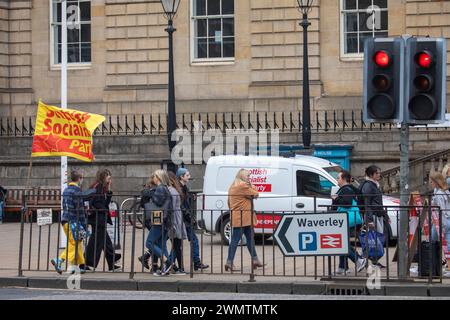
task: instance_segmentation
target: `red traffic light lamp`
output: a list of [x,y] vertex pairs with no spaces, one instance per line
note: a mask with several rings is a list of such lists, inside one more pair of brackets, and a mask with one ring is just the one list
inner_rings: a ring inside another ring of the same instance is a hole
[[423,68],[429,69],[432,65],[434,61],[433,57],[431,53],[427,51],[423,51],[418,53],[417,53],[415,57],[415,62],[416,60],[417,65]]
[[386,68],[390,66],[391,60],[390,54],[387,52],[383,50],[376,52],[374,56],[374,61],[376,64],[378,66],[382,68]]

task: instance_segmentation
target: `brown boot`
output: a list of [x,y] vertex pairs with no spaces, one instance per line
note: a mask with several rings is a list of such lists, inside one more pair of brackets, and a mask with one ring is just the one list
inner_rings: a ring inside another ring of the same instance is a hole
[[256,260],[255,258],[252,262],[252,265],[253,269],[257,269],[259,266],[260,268],[265,266],[265,264],[261,263],[257,257]]
[[226,265],[225,263],[225,271],[229,272],[228,271],[234,272],[239,271],[241,271],[232,264],[227,263]]

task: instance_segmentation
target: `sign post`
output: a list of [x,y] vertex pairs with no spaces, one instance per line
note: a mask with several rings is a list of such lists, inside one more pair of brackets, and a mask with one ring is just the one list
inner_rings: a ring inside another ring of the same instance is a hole
[[296,256],[325,256],[348,255],[349,251],[348,218],[346,213],[329,212],[327,213],[287,214],[283,216],[275,232],[274,236],[280,249],[285,256],[295,257]]

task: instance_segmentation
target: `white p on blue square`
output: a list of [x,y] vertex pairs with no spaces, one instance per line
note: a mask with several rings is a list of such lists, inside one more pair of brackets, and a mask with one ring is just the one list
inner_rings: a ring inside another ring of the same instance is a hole
[[302,251],[316,251],[317,249],[317,233],[315,232],[310,232],[306,233],[299,233],[299,250]]

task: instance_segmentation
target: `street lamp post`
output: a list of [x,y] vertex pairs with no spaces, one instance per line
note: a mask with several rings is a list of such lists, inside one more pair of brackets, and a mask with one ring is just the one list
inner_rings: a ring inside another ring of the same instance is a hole
[[[168,104],[167,127],[167,131],[169,151],[171,157],[172,150],[175,146],[175,141],[172,141],[171,137],[176,128],[175,94],[174,73],[173,50],[173,34],[176,30],[173,26],[173,19],[177,12],[181,0],[160,0],[164,11],[164,14],[168,21],[168,27],[164,30],[168,33],[169,43],[169,62],[168,95]],[[175,166],[171,160],[166,161],[167,169],[171,171],[175,171]]]
[[171,140],[171,134],[175,131],[176,127],[175,99],[174,73],[173,50],[173,34],[176,30],[173,26],[173,19],[177,12],[181,0],[160,0],[164,10],[164,14],[168,21],[168,27],[164,30],[168,33],[169,43],[169,68],[168,91],[168,113],[167,130],[169,150],[170,154],[176,142]]
[[311,24],[308,20],[308,15],[311,11],[314,0],[297,0],[298,4],[299,11],[303,14],[303,18],[299,25],[303,27],[303,47],[304,51],[303,56],[303,95],[302,99],[303,103],[302,115],[303,119],[303,124],[302,137],[304,148],[309,149],[311,141],[310,109],[310,102],[309,81],[308,48],[308,40],[307,29]]

